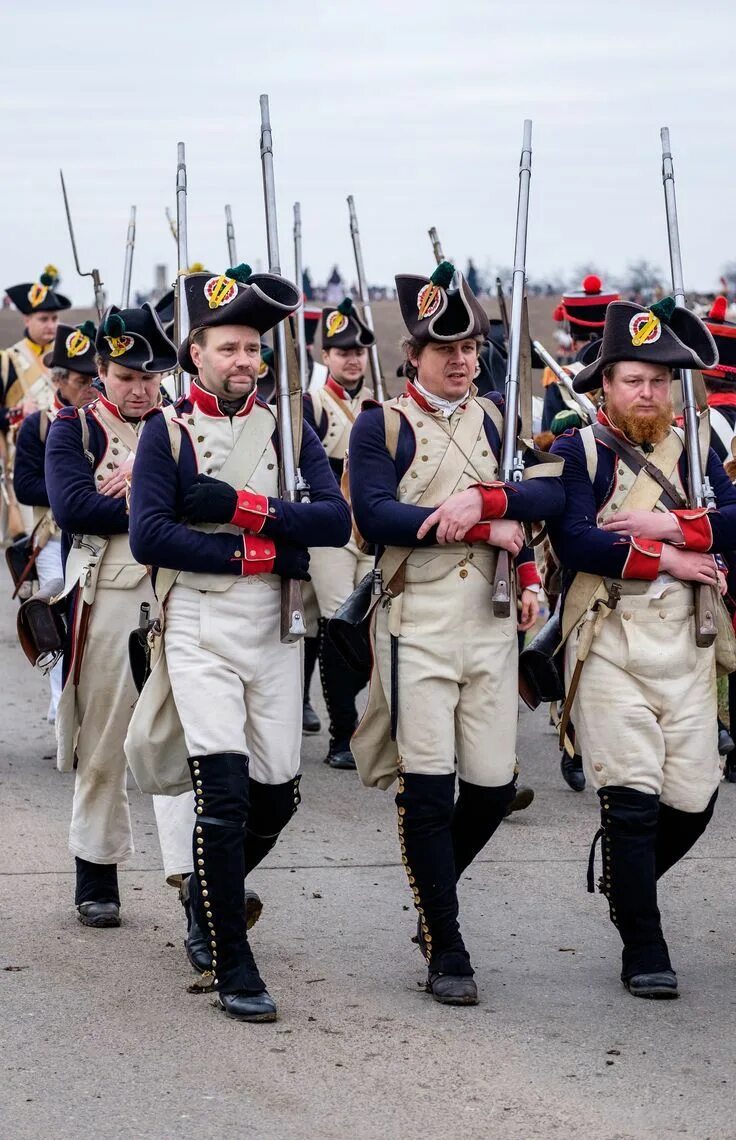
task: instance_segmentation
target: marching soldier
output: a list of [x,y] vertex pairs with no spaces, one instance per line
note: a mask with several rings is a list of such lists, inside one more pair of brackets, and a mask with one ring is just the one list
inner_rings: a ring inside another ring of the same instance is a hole
[[[62,408],[49,428],[46,450],[46,482],[50,507],[63,535],[65,590],[72,599],[63,688],[57,715],[57,760],[60,771],[76,770],[69,848],[76,860],[76,902],[78,918],[84,925],[102,928],[120,926],[120,897],[116,865],[130,857],[134,850],[126,783],[125,736],[136,694],[128,662],[128,636],[138,622],[141,605],[156,605],[146,568],[137,564],[130,552],[126,495],[143,415],[160,402],[160,378],[175,363],[176,353],[149,304],[138,308],[108,310],[96,336],[97,362],[104,393],[85,408]],[[173,884],[191,869],[190,835],[193,803],[190,794],[173,803],[165,798],[154,802],[167,880]]]
[[[602,334],[608,304],[620,298],[617,292],[603,289],[600,277],[591,273],[584,278],[581,290],[564,294],[554,314],[555,321],[564,322],[571,338],[570,353],[573,361],[579,361],[581,355],[592,342],[599,340]],[[557,380],[549,368],[545,368],[543,375],[544,397],[542,424],[542,431],[551,430],[552,421],[558,413],[566,409],[574,410],[579,414],[580,410],[570,394]]]
[[[292,283],[271,274],[251,274],[245,265],[221,275],[193,274],[184,279],[190,332],[178,355],[183,370],[195,377],[189,395],[169,411],[151,417],[142,436],[132,483],[131,540],[136,558],[157,568],[156,592],[166,618],[152,669],[135,711],[126,748],[139,785],[172,793],[195,785],[194,866],[190,901],[198,926],[206,934],[220,1007],[231,1017],[246,1021],[274,1021],[277,1009],[259,973],[247,938],[244,880],[271,849],[298,806],[303,688],[300,645],[280,640],[280,579],[307,579],[310,546],[345,543],[351,519],[317,438],[305,424],[298,465],[310,488],[310,502],[294,503],[279,499],[279,431],[273,410],[256,398],[261,336],[296,308],[301,297]],[[168,710],[169,735],[164,738],[164,710]],[[147,756],[144,746],[155,737]]]
[[[338,483],[342,478],[351,430],[363,400],[373,398],[373,392],[365,383],[369,347],[375,343],[374,334],[360,318],[350,298],[344,298],[337,307],[323,309],[321,330],[322,358],[329,375],[324,386],[309,392],[304,399],[305,420],[313,427],[321,441]],[[319,659],[321,680],[330,723],[330,739],[325,763],[336,769],[356,769],[350,746],[350,739],[357,725],[356,696],[368,682],[368,677],[348,667],[326,633],[326,624],[373,565],[373,556],[359,549],[352,534],[349,541],[343,549],[316,549],[310,557],[310,572],[319,610]]]
[[[686,510],[688,460],[681,430],[673,427],[672,382],[674,368],[714,368],[718,358],[712,335],[699,319],[667,297],[648,310],[630,302],[614,301],[608,308],[599,356],[575,376],[575,389],[584,393],[603,387],[604,403],[596,424],[561,436],[551,450],[564,459],[565,513],[550,526],[551,539],[568,578],[562,613],[567,692],[589,780],[600,797],[603,875],[600,885],[623,943],[622,982],[633,995],[646,998],[677,997],[678,990],[660,920],[656,881],[691,849],[712,817],[720,775],[716,720],[716,647],[696,646],[695,594],[699,584],[719,586],[714,553],[736,548],[736,495],[712,449],[703,464],[716,496],[714,509]],[[593,891],[592,850],[588,888]]]
[[[494,834],[514,797],[518,695],[517,612],[506,619],[495,617],[491,600],[498,548],[518,556],[524,542],[520,523],[559,514],[565,500],[560,478],[535,478],[508,485],[498,480],[504,402],[498,393],[477,399],[473,383],[488,318],[461,275],[442,262],[430,277],[398,276],[396,284],[402,315],[409,334],[404,343],[410,374],[405,393],[381,406],[365,407],[352,430],[350,449],[350,486],[356,524],[364,538],[377,544],[382,590],[372,618],[373,667],[367,710],[351,743],[363,783],[387,789],[398,777],[397,805],[400,846],[419,916],[419,942],[428,964],[427,991],[442,1004],[476,1004],[474,973],[458,925],[457,881]],[[536,616],[536,595],[525,590],[524,568],[520,570],[522,625],[526,629]],[[460,792],[455,804],[456,773]]]
[[[96,397],[91,383],[97,375],[95,359],[95,326],[90,320],[77,327],[61,324],[57,327],[53,349],[43,357],[44,367],[48,368],[56,392],[50,409],[30,413],[23,421],[17,436],[14,469],[14,489],[19,503],[33,509],[33,525],[32,538],[40,589],[64,577],[61,547],[61,535],[50,509],[44,469],[47,437],[49,426],[63,407],[81,408]],[[51,696],[48,714],[49,723],[54,723],[62,684],[63,664],[60,660],[49,673]]]

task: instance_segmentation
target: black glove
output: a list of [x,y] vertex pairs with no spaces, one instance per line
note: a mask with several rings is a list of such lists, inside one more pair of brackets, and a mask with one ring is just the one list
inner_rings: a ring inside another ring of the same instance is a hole
[[310,559],[307,548],[299,546],[281,544],[277,546],[277,551],[274,563],[273,572],[281,577],[295,580],[312,581],[308,572]]
[[192,523],[230,523],[237,506],[238,498],[236,490],[227,483],[200,473],[184,494],[183,505],[185,517]]

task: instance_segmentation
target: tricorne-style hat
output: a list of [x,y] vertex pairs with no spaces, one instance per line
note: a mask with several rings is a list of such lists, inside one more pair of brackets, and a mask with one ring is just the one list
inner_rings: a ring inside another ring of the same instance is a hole
[[54,265],[47,265],[44,271],[36,282],[28,282],[8,287],[6,293],[19,312],[26,316],[39,312],[61,311],[70,308],[72,303],[67,297],[57,292],[56,288],[60,282],[59,272]]
[[350,297],[345,297],[336,308],[331,306],[323,309],[321,315],[321,343],[323,351],[333,348],[366,348],[375,344],[375,334],[361,319]]
[[149,301],[139,307],[120,309],[114,305],[110,306],[104,315],[96,336],[96,348],[100,356],[130,369],[152,374],[170,372],[176,366],[176,347],[166,335],[158,315]]
[[410,275],[398,275],[395,280],[402,317],[409,333],[414,339],[422,343],[435,342],[446,343],[489,334],[489,322],[488,317],[462,275],[449,261],[442,261],[429,277]]
[[567,323],[571,335],[578,340],[588,340],[600,337],[604,326],[607,308],[609,304],[620,299],[620,295],[617,291],[604,290],[600,277],[595,274],[589,274],[583,279],[580,290],[563,294],[560,303],[554,311],[553,316],[555,321]]
[[184,289],[189,321],[189,334],[186,341],[179,347],[178,359],[182,369],[189,374],[196,374],[197,370],[191,358],[190,346],[192,333],[199,329],[224,325],[237,325],[250,327],[262,335],[299,307],[301,295],[296,286],[283,277],[268,273],[253,274],[249,265],[242,264],[219,275],[211,275],[205,272],[198,272],[184,277]]
[[603,335],[597,357],[577,374],[572,383],[576,392],[589,392],[601,387],[603,370],[609,365],[621,361],[639,361],[674,368],[712,369],[718,361],[718,351],[712,335],[704,322],[686,308],[677,306],[672,297],[666,297],[648,309],[629,301],[615,301],[610,304],[607,311]]
[[728,310],[728,299],[724,296],[717,296],[714,301],[704,321],[714,339],[718,352],[718,366],[704,370],[704,376],[732,382],[736,385],[736,323],[726,319],[726,314]]
[[78,326],[58,324],[52,349],[44,355],[43,362],[46,369],[59,368],[89,376],[96,376],[98,370],[95,361],[95,348],[96,326],[89,320]]

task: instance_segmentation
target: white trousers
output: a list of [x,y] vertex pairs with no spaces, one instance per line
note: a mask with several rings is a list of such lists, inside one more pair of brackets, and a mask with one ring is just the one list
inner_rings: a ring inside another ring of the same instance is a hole
[[[696,648],[692,590],[678,583],[668,587],[661,597],[624,595],[615,611],[602,622],[582,669],[572,716],[587,777],[595,789],[609,785],[629,787],[642,792],[658,794],[664,804],[685,812],[703,812],[722,777],[717,745],[717,698],[714,648]],[[573,632],[566,647],[566,680],[568,684],[576,661],[577,632]]]
[[280,638],[280,591],[259,577],[243,577],[225,592],[201,591],[177,584],[173,588],[166,603],[165,644],[170,682],[190,757],[235,751],[249,755],[251,776],[263,784],[278,784],[290,780],[299,772],[302,716],[302,656],[300,643],[282,644]]
[[[64,578],[61,551],[61,538],[50,538],[40,551],[36,561],[36,566],[40,588],[43,588],[53,581]],[[47,715],[48,722],[54,724],[59,699],[61,694],[62,684],[63,663],[61,659],[48,675],[50,690],[50,702]]]
[[327,619],[333,617],[337,610],[353,591],[362,579],[374,566],[374,556],[362,554],[352,541],[347,545],[339,548],[314,548],[310,550],[310,574],[321,617]]

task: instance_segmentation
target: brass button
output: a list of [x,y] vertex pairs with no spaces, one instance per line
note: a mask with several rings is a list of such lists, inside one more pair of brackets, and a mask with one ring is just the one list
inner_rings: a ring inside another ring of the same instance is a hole
[[112,437],[111,441],[113,444],[117,444],[120,442],[118,438],[116,437]]
[[424,426],[423,421],[417,421],[417,427],[421,427],[420,428]]
[[426,438],[422,438],[420,442],[421,442],[422,445],[427,445],[428,443],[428,439]]
[[421,458],[421,460],[425,462],[428,461],[428,456],[426,455],[422,455]]
[[211,451],[206,451],[204,454],[204,458],[211,458],[212,454]]
[[467,561],[468,560],[464,559],[460,561],[459,565],[462,567],[466,566],[467,565]]
[[599,763],[595,763],[593,766],[595,771],[598,771],[596,772],[602,771],[603,767],[603,765]]
[[270,463],[266,465],[268,470],[273,470],[274,466],[276,466],[272,463]]
[[194,419],[193,417],[189,417],[188,420],[188,424],[191,426],[195,425],[194,424]]
[[486,449],[482,450],[481,454],[483,457],[487,457],[489,453],[490,452]]
[[465,569],[461,569],[459,573],[459,575],[462,579],[467,578],[469,572]]
[[630,620],[632,616],[631,612],[629,611],[624,611],[622,614],[622,619],[626,621]]
[[665,611],[660,611],[659,614],[659,618],[662,620],[666,620],[666,616],[667,616]]
[[412,478],[418,478],[418,473],[415,471],[411,471],[411,473],[410,474]]
[[242,552],[238,550],[237,549],[234,553],[234,557],[237,558],[242,558]]
[[114,455],[118,455],[119,453],[119,449],[114,447],[112,449],[112,454]]
[[623,466],[619,466],[618,469],[618,474],[620,475],[624,475],[625,473],[625,469]]
[[205,437],[202,435],[198,435],[197,440],[199,443],[203,442]]

